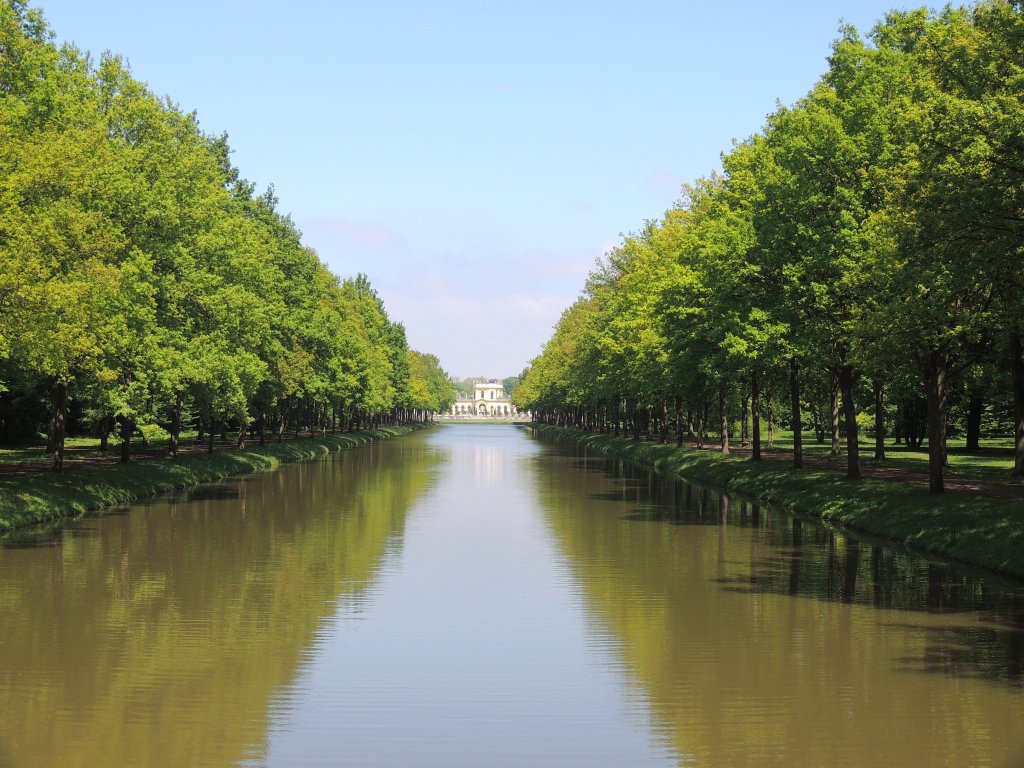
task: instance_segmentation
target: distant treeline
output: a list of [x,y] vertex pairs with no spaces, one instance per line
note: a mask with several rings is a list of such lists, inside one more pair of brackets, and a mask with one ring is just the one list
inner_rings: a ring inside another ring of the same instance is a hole
[[805,98],[770,115],[762,132],[734,146],[723,158],[724,171],[685,188],[681,202],[607,254],[590,277],[583,296],[565,312],[551,340],[527,370],[513,400],[550,421],[590,428],[667,431],[681,422],[703,436],[713,415],[725,451],[735,415],[751,425],[754,457],[759,459],[761,418],[788,422],[794,431],[796,465],[801,461],[802,429],[813,428],[819,440],[831,431],[835,454],[845,430],[849,476],[859,476],[858,437],[861,426],[874,433],[879,454],[886,434],[915,447],[928,442],[932,491],[941,491],[947,434],[962,429],[969,449],[977,449],[982,433],[1016,438],[1015,474],[1024,474],[1024,17],[1020,1],[993,0],[965,8],[892,12],[864,39],[851,27],[834,43],[827,72]]
[[231,425],[243,443],[247,430],[283,434],[286,430],[350,428],[410,419],[449,408],[456,392],[434,356],[408,350],[404,327],[391,319],[364,274],[341,281],[303,244],[291,218],[278,212],[272,189],[259,195],[230,163],[227,137],[202,133],[194,117],[148,91],[117,56],[104,55],[97,64],[73,46],[56,46],[41,13],[19,0],[0,0],[0,439],[14,443],[48,431],[56,469],[61,467],[67,429],[95,434],[104,441],[116,429],[126,458],[132,435],[169,437],[172,453],[185,424],[211,436]]

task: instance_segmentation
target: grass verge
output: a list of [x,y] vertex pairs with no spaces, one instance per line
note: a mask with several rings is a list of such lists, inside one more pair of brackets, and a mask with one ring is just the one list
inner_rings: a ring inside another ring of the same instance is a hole
[[828,469],[795,470],[776,461],[755,463],[745,457],[729,456],[667,444],[639,441],[542,425],[533,425],[541,433],[587,445],[600,452],[706,484],[905,545],[911,549],[1017,577],[1024,577],[1024,502],[989,498],[954,492],[935,497],[924,489],[897,482],[865,478],[854,482]]
[[0,479],[0,531],[71,517],[180,489],[239,475],[272,470],[281,464],[307,460],[376,440],[404,434],[419,427],[415,425],[368,430],[357,433],[330,435],[251,447],[243,450],[225,449],[211,453],[191,454],[172,459],[156,459],[127,464],[109,464],[70,470],[60,474],[44,473]]

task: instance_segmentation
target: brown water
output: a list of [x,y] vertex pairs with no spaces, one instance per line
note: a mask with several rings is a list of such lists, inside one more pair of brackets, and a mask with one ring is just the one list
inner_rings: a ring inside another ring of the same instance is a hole
[[1024,587],[926,561],[568,447],[542,441],[513,426],[460,425],[443,427],[74,524],[53,532],[11,535],[0,550],[0,766],[691,766],[1024,766]]

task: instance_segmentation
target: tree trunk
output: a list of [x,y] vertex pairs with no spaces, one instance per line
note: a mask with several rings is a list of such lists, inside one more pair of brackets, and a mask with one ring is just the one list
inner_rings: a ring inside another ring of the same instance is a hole
[[853,479],[859,479],[861,475],[859,461],[859,439],[854,398],[854,386],[856,377],[851,365],[846,364],[839,367],[838,377],[847,434],[847,477]]
[[752,451],[751,459],[756,462],[761,461],[760,418],[760,385],[758,373],[753,373],[751,379],[751,421],[752,435],[751,439]]
[[705,442],[708,436],[707,432],[709,417],[710,403],[708,399],[704,398],[701,404],[701,425],[700,429],[701,433],[700,438]]
[[177,395],[171,413],[171,420],[169,432],[169,439],[168,454],[172,457],[176,457],[178,453],[181,425],[181,414],[182,406],[181,397]]
[[243,416],[240,420],[238,435],[236,446],[239,449],[244,449],[246,444],[246,436],[248,428],[248,418]]
[[697,420],[697,448],[701,450],[704,446],[704,415],[706,410],[702,405],[698,406]]
[[984,407],[984,401],[980,393],[975,392],[971,392],[969,398],[966,431],[966,451],[973,452],[979,451],[980,447],[980,436],[982,416]]
[[54,382],[52,393],[53,399],[49,441],[52,454],[52,471],[61,472],[64,466],[64,457],[66,430],[68,395],[68,386],[66,382],[58,380]]
[[940,351],[931,351],[925,361],[925,378],[927,402],[927,428],[929,463],[929,491],[937,494],[944,492],[943,469],[945,460],[944,443],[946,399],[946,381],[948,364],[944,353]]
[[800,401],[800,387],[799,364],[795,358],[791,358],[790,363],[791,423],[793,438],[793,469],[801,469],[803,465],[802,436],[802,427]]
[[112,419],[108,416],[104,416],[100,422],[100,451],[106,454],[109,450],[109,434],[112,428]]
[[261,410],[258,421],[259,446],[265,446],[266,430],[266,410]]
[[881,380],[877,378],[873,380],[875,413],[874,425],[875,437],[875,445],[874,458],[877,460],[885,460],[885,425],[883,395],[883,384]]
[[277,442],[279,443],[283,442],[284,437],[287,427],[288,403],[288,397],[280,399],[278,404],[279,418],[277,432]]
[[1015,435],[1015,453],[1013,475],[1017,477],[1024,477],[1024,345],[1020,332],[1011,334],[1010,342],[1012,358],[1012,386],[1014,397]]
[[742,398],[741,413],[741,447],[747,447],[749,444],[749,398],[745,391]]
[[121,418],[121,430],[120,463],[129,463],[130,459],[130,448],[131,438],[134,431],[134,420],[126,416]]
[[835,457],[840,455],[841,450],[840,441],[840,425],[839,392],[839,384],[838,377],[833,374],[830,378],[830,397],[831,419],[831,456]]
[[719,389],[719,406],[721,429],[720,427],[721,451],[722,455],[729,455],[730,451],[729,446],[729,430],[727,408],[726,388],[724,383],[721,383]]
[[207,452],[211,454],[214,450],[214,445],[216,429],[215,430],[216,424],[211,417],[211,421],[208,435],[208,439]]

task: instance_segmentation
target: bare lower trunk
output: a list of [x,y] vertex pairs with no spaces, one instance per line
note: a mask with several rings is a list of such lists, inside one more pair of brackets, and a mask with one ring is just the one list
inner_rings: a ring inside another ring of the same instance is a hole
[[976,392],[971,392],[969,399],[966,430],[966,450],[972,452],[980,450],[980,440],[981,422],[983,413],[984,403],[982,396]]
[[675,398],[675,415],[674,426],[675,430],[677,447],[682,445],[683,441],[683,425],[682,421],[683,417],[682,412],[682,398],[678,394]]
[[854,398],[854,386],[856,377],[852,367],[847,364],[840,367],[838,373],[839,386],[842,397],[842,403],[847,433],[847,477],[853,479],[859,479],[861,475],[859,461],[859,439]]
[[246,436],[248,428],[248,421],[247,417],[243,417],[240,421],[239,429],[236,447],[240,449],[244,449],[246,444]]
[[794,357],[790,362],[791,425],[793,438],[793,469],[801,469],[803,465],[802,438],[802,427],[800,401],[800,370],[798,361]]
[[744,392],[742,400],[741,411],[741,446],[746,448],[749,444],[749,396]]
[[710,403],[708,399],[702,399],[701,408],[701,439],[706,442],[708,435],[707,431],[709,418]]
[[883,393],[883,385],[881,380],[876,378],[873,381],[875,408],[874,431],[875,429],[875,447],[874,458],[877,460],[885,460],[885,427]]
[[761,461],[760,418],[760,385],[758,373],[754,373],[751,378],[751,417],[752,437],[751,441],[752,447],[752,461]]
[[726,455],[730,454],[729,443],[729,430],[727,408],[726,387],[722,383],[719,388],[719,406],[721,430],[720,439],[721,437],[721,454]]
[[54,383],[52,391],[53,401],[50,428],[49,443],[52,456],[51,469],[56,472],[62,472],[64,465],[64,458],[68,395],[68,383],[59,380]]
[[840,439],[840,419],[839,396],[839,382],[836,376],[832,375],[830,379],[830,398],[831,420],[831,455],[835,457],[840,455],[841,450]]
[[945,355],[939,351],[929,353],[925,362],[925,378],[927,401],[927,427],[929,462],[929,489],[932,494],[944,493],[943,469],[945,460],[945,444],[944,440],[945,426],[947,361]]
[[182,407],[181,398],[177,397],[171,412],[171,420],[169,432],[169,439],[168,452],[170,456],[175,457],[178,453],[181,425],[181,411]]
[[1024,345],[1020,333],[1012,333],[1010,341],[1012,360],[1012,387],[1014,395],[1014,403],[1015,425],[1014,466],[1013,475],[1019,477],[1024,476]]
[[287,428],[288,404],[288,398],[282,398],[279,402],[278,406],[279,414],[279,419],[277,427],[277,442],[279,443],[283,442],[285,432]]
[[126,416],[121,418],[121,432],[120,463],[129,463],[130,459],[130,450],[131,438],[134,431],[134,420]]

